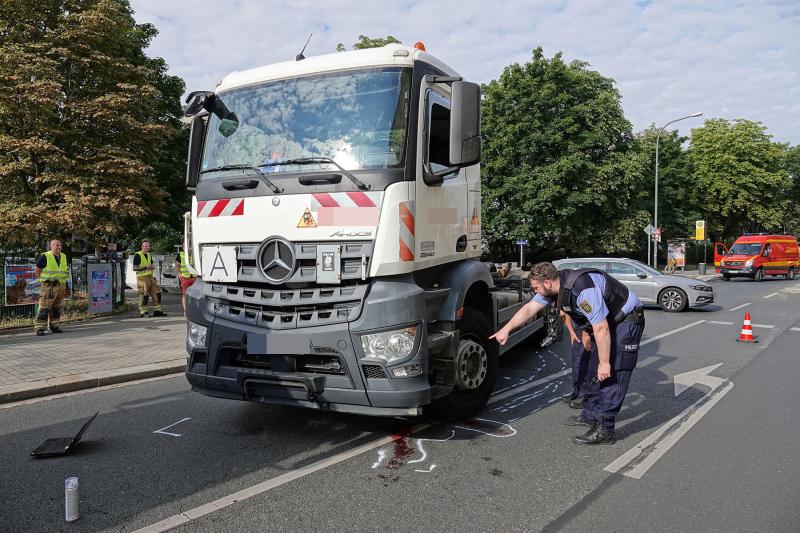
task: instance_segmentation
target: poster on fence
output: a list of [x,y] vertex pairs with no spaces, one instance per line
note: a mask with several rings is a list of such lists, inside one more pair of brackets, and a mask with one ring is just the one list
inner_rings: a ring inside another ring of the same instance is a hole
[[16,305],[28,305],[37,303],[39,297],[40,283],[35,274],[36,265],[32,264],[24,265],[5,265],[4,271],[5,281],[5,305],[9,306]]
[[88,264],[88,278],[89,284],[88,288],[89,308],[90,314],[105,313],[111,312],[113,307],[112,294],[112,288],[111,265],[106,263],[101,264]]
[[671,265],[675,268],[685,269],[685,242],[670,242],[668,245],[668,265]]

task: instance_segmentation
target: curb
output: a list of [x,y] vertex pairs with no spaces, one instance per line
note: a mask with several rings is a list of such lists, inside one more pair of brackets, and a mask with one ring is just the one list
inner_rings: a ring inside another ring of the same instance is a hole
[[0,404],[14,402],[75,391],[100,387],[172,374],[185,372],[185,359],[169,361],[102,371],[69,375],[40,381],[24,383],[0,387]]

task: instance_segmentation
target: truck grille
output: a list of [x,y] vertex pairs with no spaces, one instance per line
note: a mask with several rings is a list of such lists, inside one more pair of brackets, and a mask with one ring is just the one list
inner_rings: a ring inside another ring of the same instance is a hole
[[213,315],[235,322],[271,329],[290,329],[348,322],[356,319],[360,315],[362,303],[367,291],[367,284],[327,287],[318,287],[302,289],[264,289],[212,283],[205,283],[204,288],[205,296],[211,301]]
[[726,262],[724,266],[742,266],[743,264],[743,262],[737,262],[733,261],[731,262]]
[[387,377],[382,367],[377,365],[364,365],[362,366],[366,379],[383,379]]

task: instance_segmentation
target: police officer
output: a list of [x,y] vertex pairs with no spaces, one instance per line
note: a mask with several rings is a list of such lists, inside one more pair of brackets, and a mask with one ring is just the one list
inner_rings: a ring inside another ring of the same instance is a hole
[[570,336],[571,346],[571,354],[572,376],[573,388],[571,392],[561,397],[563,401],[568,404],[570,408],[577,409],[582,409],[584,401],[587,396],[588,392],[589,379],[587,379],[592,344],[589,335],[582,335],[581,331],[576,333],[571,320],[567,314],[561,311],[561,317],[565,324]]
[[147,312],[148,300],[152,297],[154,312],[153,310],[152,317],[167,316],[161,309],[161,291],[159,286],[153,276],[153,272],[155,268],[152,263],[151,248],[151,242],[145,239],[141,244],[141,250],[134,254],[133,263],[133,269],[137,277],[137,287],[140,296],[139,303],[139,307],[140,317],[147,317],[151,315]]
[[568,424],[589,426],[586,433],[573,439],[577,444],[613,444],[616,440],[614,424],[626,395],[632,372],[637,362],[639,345],[645,324],[643,309],[638,298],[622,284],[603,271],[591,269],[565,270],[559,272],[552,263],[540,263],[531,268],[530,283],[536,294],[532,300],[515,314],[507,324],[492,336],[502,345],[507,341],[510,332],[524,324],[555,299],[558,310],[563,310],[582,331],[594,338],[591,347],[589,374],[597,377],[590,382],[587,397],[581,415],[570,417]]
[[185,297],[186,291],[196,280],[196,276],[190,272],[187,261],[185,252],[182,249],[175,257],[175,268],[176,272],[179,276],[179,280],[182,297],[182,303],[185,315]]
[[45,329],[49,327],[50,331],[54,333],[62,333],[62,329],[56,325],[61,316],[61,306],[65,296],[67,279],[69,275],[69,263],[66,254],[62,254],[62,243],[54,238],[50,243],[50,249],[41,255],[37,262],[35,271],[40,283],[39,309],[34,324],[34,328],[36,336],[45,336]]

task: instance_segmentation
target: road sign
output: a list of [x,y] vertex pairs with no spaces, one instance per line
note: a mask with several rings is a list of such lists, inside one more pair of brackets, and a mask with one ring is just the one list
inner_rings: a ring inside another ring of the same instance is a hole
[[705,221],[703,220],[696,221],[695,240],[700,241],[705,240]]
[[654,232],[655,228],[652,224],[648,224],[644,229],[644,232],[648,235],[652,235]]
[[528,240],[517,240],[516,243],[516,245],[525,246],[523,245],[528,245]]

